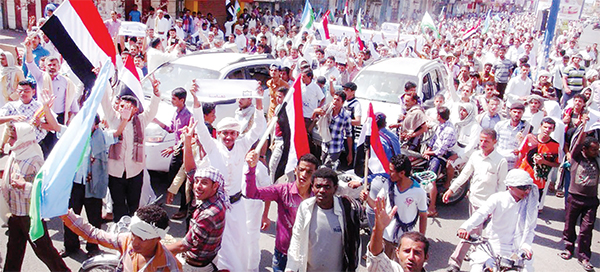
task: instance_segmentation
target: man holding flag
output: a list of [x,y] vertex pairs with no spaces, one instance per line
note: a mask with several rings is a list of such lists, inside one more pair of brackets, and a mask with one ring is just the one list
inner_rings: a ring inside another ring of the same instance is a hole
[[[21,271],[27,240],[31,245],[38,258],[47,266],[50,271],[70,271],[54,246],[48,233],[46,224],[42,221],[43,234],[38,240],[30,240],[28,232],[30,226],[29,205],[32,194],[33,182],[34,178],[44,162],[42,151],[35,139],[35,130],[29,123],[17,122],[7,127],[11,148],[1,187],[2,194],[9,207],[10,216],[8,222],[8,238],[7,251],[4,266],[4,271]],[[21,90],[24,85],[18,86]],[[32,88],[31,84],[27,88]]]

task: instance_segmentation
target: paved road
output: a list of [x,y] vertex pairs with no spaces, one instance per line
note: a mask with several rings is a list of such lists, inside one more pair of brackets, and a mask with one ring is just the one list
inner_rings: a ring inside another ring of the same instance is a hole
[[[546,202],[547,206],[539,217],[533,249],[535,258],[534,265],[537,271],[582,271],[576,260],[564,261],[557,256],[561,248],[560,238],[562,234],[564,213],[563,208],[563,199],[549,196]],[[430,271],[439,271],[444,269],[448,258],[459,240],[455,235],[456,230],[467,218],[467,201],[466,199],[456,205],[447,207],[443,206],[439,207],[439,217],[428,220],[427,235],[431,242],[430,258],[426,267]],[[271,271],[270,266],[274,244],[274,235],[275,227],[273,223],[269,229],[261,234],[260,246],[261,254],[260,271]],[[63,233],[59,218],[48,221],[49,232],[54,242],[54,246],[58,249],[62,248]],[[46,269],[42,262],[37,259],[29,246],[22,271],[45,271]],[[600,268],[600,257],[597,252],[600,252],[600,234],[596,228],[592,245],[592,264]],[[85,260],[85,253],[82,251],[72,258],[65,259],[69,267],[74,270],[78,270],[81,262]],[[170,234],[180,240],[184,233],[182,221],[171,221]],[[0,234],[0,258],[4,258],[6,251],[7,236]],[[272,205],[269,218],[276,219],[276,205]],[[166,208],[170,215],[178,211],[175,206],[167,205]],[[358,271],[366,271],[364,261]],[[469,266],[466,262],[463,266],[463,271],[468,271]],[[368,237],[363,236],[365,246]],[[164,186],[159,186],[158,190],[164,190]]]

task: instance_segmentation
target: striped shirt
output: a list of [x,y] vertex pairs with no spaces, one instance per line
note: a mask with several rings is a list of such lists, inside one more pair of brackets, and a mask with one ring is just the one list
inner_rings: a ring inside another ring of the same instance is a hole
[[28,216],[29,212],[29,207],[31,196],[32,184],[37,173],[37,172],[41,167],[44,162],[43,157],[36,156],[23,160],[14,160],[10,167],[10,174],[18,173],[25,179],[26,183],[23,189],[16,188],[9,185],[8,192],[5,192],[5,197],[9,205],[9,210],[12,215],[19,216]]
[[585,73],[585,69],[582,67],[577,68],[573,65],[568,65],[563,71],[563,75],[567,77],[567,84],[570,90],[573,91],[577,92],[582,90],[583,88]]
[[494,65],[493,70],[494,68],[495,81],[498,83],[508,83],[508,82],[510,78],[510,69],[512,68],[513,64],[511,60],[505,58],[505,59],[501,60],[497,60],[499,61]]

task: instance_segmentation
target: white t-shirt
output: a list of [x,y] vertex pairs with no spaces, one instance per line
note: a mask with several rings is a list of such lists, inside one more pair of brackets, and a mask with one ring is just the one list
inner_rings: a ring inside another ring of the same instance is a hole
[[516,102],[522,97],[528,96],[531,94],[531,90],[533,85],[532,80],[527,76],[524,81],[519,74],[517,77],[510,79],[506,88],[505,96],[507,97],[507,105],[509,108],[512,103]]
[[[417,217],[419,212],[427,212],[427,197],[426,192],[422,189],[418,183],[414,182],[410,188],[403,192],[399,192],[397,186],[393,186],[394,190],[394,203],[398,208],[397,213],[401,221],[406,224],[412,222]],[[394,219],[385,229],[383,234],[383,238],[388,241],[396,243],[400,241],[394,241],[394,231],[398,222]],[[382,189],[379,193],[378,196],[386,199],[386,212],[391,212],[392,208],[389,197],[389,184],[385,183]],[[397,238],[401,237],[402,231],[400,228]]]
[[324,97],[323,91],[314,81],[307,85],[302,84],[302,94],[303,110],[303,114],[304,118],[310,118],[312,115],[314,110],[319,107],[319,103]]

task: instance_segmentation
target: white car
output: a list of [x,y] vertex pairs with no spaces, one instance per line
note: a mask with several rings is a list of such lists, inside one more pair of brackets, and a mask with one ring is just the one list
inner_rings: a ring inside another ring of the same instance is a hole
[[[171,122],[175,109],[171,104],[171,91],[179,86],[188,90],[191,86],[192,79],[253,79],[259,81],[266,89],[266,81],[270,78],[269,71],[271,64],[282,64],[269,55],[250,55],[237,53],[217,52],[205,53],[201,52],[182,57],[163,64],[149,74],[141,81],[147,105],[152,93],[152,89],[149,77],[154,76],[161,83],[159,87],[161,95],[161,101],[156,118],[167,125]],[[161,151],[168,147],[175,145],[175,133],[168,133],[156,124],[151,122],[145,130],[146,140],[145,144],[146,160],[146,168],[150,170],[168,172],[171,157],[161,157]],[[215,126],[221,118],[233,115],[238,106],[235,99],[216,102],[216,118]],[[191,110],[193,99],[188,94],[187,107]],[[265,112],[268,107],[268,99],[264,99]],[[268,91],[264,95],[268,97]]]
[[391,124],[396,123],[400,113],[400,97],[404,92],[405,84],[410,81],[417,85],[417,93],[423,102],[430,100],[437,94],[447,91],[447,81],[448,75],[445,68],[442,63],[432,60],[413,58],[392,58],[377,62],[365,68],[359,72],[353,81],[358,87],[355,95],[361,104],[362,111],[361,115],[364,121],[366,119],[369,102],[373,104],[373,108],[375,112],[381,112],[385,114],[387,118],[387,124]]

